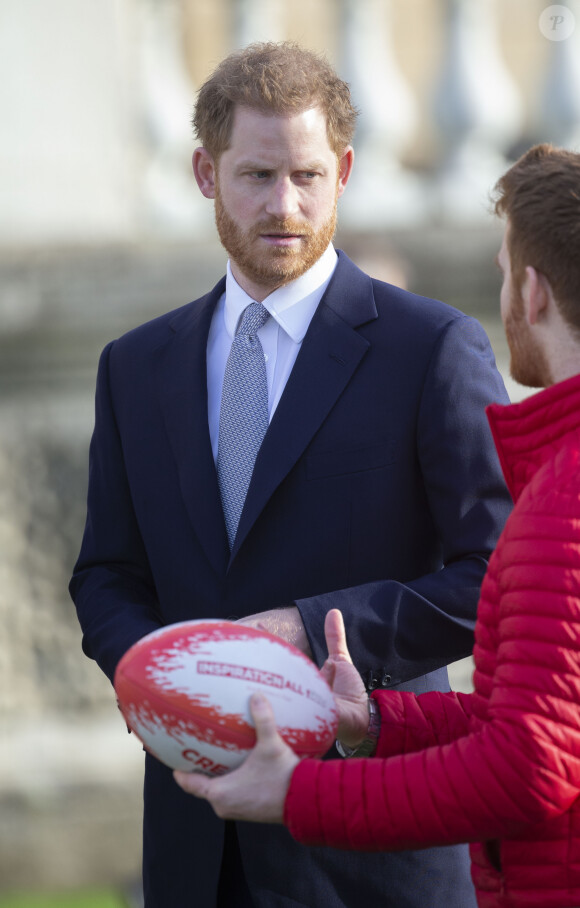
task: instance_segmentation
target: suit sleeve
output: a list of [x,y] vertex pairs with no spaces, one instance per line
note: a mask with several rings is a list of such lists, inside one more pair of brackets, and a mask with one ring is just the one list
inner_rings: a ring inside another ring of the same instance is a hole
[[438,538],[441,570],[400,583],[387,576],[382,580],[297,601],[316,661],[321,665],[326,655],[322,620],[327,611],[335,606],[343,612],[352,658],[370,687],[395,685],[423,675],[471,653],[477,603],[488,560],[511,508],[511,500],[505,486],[485,412],[488,403],[509,401],[486,335],[479,323],[464,315],[447,324],[434,348],[424,382],[416,426],[417,451],[426,498]]
[[160,626],[155,588],[151,576],[144,546],[134,513],[125,467],[122,447],[115,419],[109,379],[110,344],[102,353],[98,372],[95,411],[95,426],[90,448],[87,520],[82,545],[70,585],[70,593],[75,603],[83,634],[83,649],[88,656],[96,660],[112,682],[117,663],[127,649],[140,638]]

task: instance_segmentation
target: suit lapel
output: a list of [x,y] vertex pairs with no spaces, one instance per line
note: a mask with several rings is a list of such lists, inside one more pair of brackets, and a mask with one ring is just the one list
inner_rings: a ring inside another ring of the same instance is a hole
[[343,253],[339,253],[339,262],[328,288],[314,316],[259,453],[233,548],[230,556],[208,426],[206,347],[213,310],[225,288],[224,279],[205,297],[177,313],[170,325],[171,332],[166,342],[160,346],[156,363],[157,381],[168,438],[178,470],[180,485],[190,520],[209,561],[218,573],[224,573],[275,490],[297,462],[353,376],[370,343],[355,329],[377,316],[370,278],[353,265]]
[[287,384],[259,452],[232,552],[233,559],[272,494],[296,463],[351,379],[369,347],[369,343],[355,328],[377,317],[370,278],[353,265],[344,254],[339,253],[340,258],[331,282],[314,316]]
[[209,328],[215,306],[224,290],[225,281],[221,281],[207,296],[178,313],[171,323],[171,334],[167,342],[160,350],[156,366],[159,392],[169,441],[177,466],[181,489],[191,522],[209,561],[218,573],[224,573],[228,562],[229,550],[208,427],[206,350]]

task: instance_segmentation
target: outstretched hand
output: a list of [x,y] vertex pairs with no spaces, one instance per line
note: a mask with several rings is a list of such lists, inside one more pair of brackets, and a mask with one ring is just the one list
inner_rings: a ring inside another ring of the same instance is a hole
[[[256,732],[256,744],[240,767],[225,775],[213,778],[197,773],[174,771],[175,781],[186,793],[208,800],[219,818],[272,823],[282,823],[286,796],[294,770],[300,759],[278,734],[273,710],[267,698],[260,694],[254,694],[250,700],[250,710]],[[347,647],[345,630],[341,611],[334,609],[327,614],[325,621],[325,633],[329,655],[321,671],[333,691],[339,712],[338,738],[347,746],[355,747],[365,738],[369,719],[367,693],[362,680],[352,661]]]
[[348,650],[342,613],[337,609],[333,609],[326,614],[324,629],[329,656],[320,670],[333,692],[339,712],[339,723],[337,737],[344,744],[350,747],[356,747],[366,736],[369,720],[368,695],[361,677],[353,663]]
[[272,823],[282,823],[286,795],[292,774],[299,758],[278,734],[273,710],[267,698],[260,694],[254,694],[250,700],[250,710],[255,726],[257,741],[255,746],[241,766],[228,774],[213,778],[197,773],[174,771],[175,781],[184,791],[197,797],[207,799],[219,818]]

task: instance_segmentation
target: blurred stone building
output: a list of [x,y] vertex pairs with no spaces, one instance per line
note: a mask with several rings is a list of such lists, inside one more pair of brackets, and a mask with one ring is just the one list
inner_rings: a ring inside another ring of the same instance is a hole
[[[93,389],[98,353],[106,341],[139,322],[195,298],[220,277],[226,260],[216,240],[211,203],[200,197],[191,173],[191,109],[197,87],[226,53],[253,40],[293,39],[327,55],[350,85],[361,112],[353,180],[340,204],[338,244],[375,275],[441,298],[477,315],[488,329],[501,369],[506,370],[505,344],[497,316],[498,281],[491,264],[501,233],[489,214],[489,190],[513,157],[538,140],[580,148],[580,11],[577,0],[553,6],[542,0],[208,0],[1,0],[0,11],[0,593],[0,891],[23,886],[69,887],[89,883],[124,885],[139,874],[141,751],[125,733],[108,683],[80,652],[80,635],[66,588],[82,532]],[[468,668],[456,683],[469,686]],[[507,381],[513,397],[525,393]]]

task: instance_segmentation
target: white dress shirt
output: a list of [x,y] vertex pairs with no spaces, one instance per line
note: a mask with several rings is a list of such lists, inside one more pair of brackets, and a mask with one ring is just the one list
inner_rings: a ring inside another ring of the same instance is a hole
[[[278,404],[315,311],[329,282],[337,263],[337,256],[332,243],[316,263],[304,274],[289,284],[281,287],[270,294],[262,303],[272,316],[257,334],[264,350],[268,387],[270,421]],[[222,388],[227,359],[243,311],[253,301],[238,284],[233,276],[228,262],[226,280],[226,289],[216,307],[209,330],[207,352],[208,418],[214,460],[217,461],[217,455]]]

